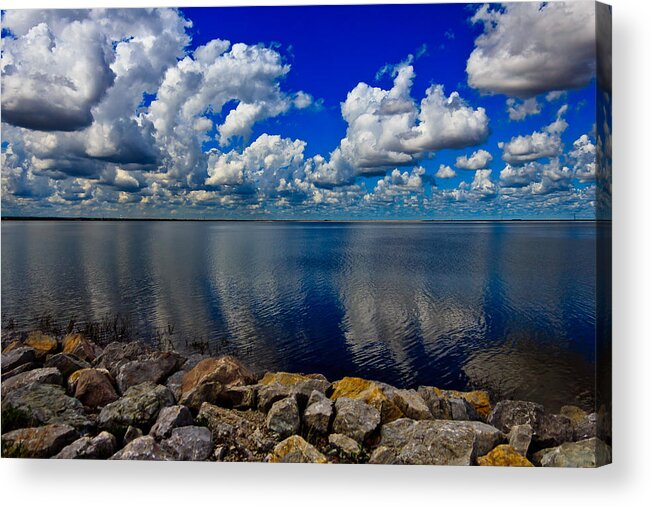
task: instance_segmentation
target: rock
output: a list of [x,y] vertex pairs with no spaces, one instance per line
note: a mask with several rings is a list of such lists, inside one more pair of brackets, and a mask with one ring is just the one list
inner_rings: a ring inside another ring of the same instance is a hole
[[212,434],[208,428],[196,426],[184,426],[173,429],[170,437],[163,441],[162,445],[164,449],[172,455],[175,460],[182,461],[202,461],[206,460],[211,456],[213,449],[213,445]]
[[510,433],[508,435],[508,441],[510,446],[517,452],[523,456],[527,455],[533,434],[533,430],[530,424],[525,424],[512,426]]
[[559,413],[564,416],[571,420],[575,424],[584,419],[588,414],[587,412],[580,408],[576,406],[572,405],[565,405],[567,406],[562,406]]
[[374,450],[369,458],[369,464],[397,464],[397,455],[395,450],[391,448],[384,446],[379,446]]
[[276,402],[292,395],[292,386],[283,385],[278,383],[273,383],[266,385],[261,385],[257,391],[257,403],[258,409],[266,413],[270,410],[271,406]]
[[141,342],[137,341],[125,343],[117,342],[112,342],[108,344],[97,358],[95,362],[94,366],[98,368],[104,368],[108,370],[114,378],[118,375],[120,367],[127,362],[140,359],[150,353],[151,349]]
[[95,359],[95,349],[92,343],[80,334],[77,333],[73,334],[69,334],[64,337],[62,343],[62,353],[71,354],[81,359],[92,363]]
[[392,400],[406,417],[417,420],[428,419],[432,419],[433,417],[427,405],[421,396],[414,389],[396,389]]
[[143,436],[143,431],[139,428],[133,426],[129,426],[125,432],[124,436],[122,440],[125,445],[134,440]]
[[360,400],[342,397],[335,401],[335,417],[333,423],[333,432],[343,434],[352,438],[361,444],[365,442],[380,424],[381,420],[380,412],[372,406],[367,404]]
[[322,464],[327,463],[327,458],[313,446],[307,442],[301,437],[297,435],[293,435],[279,443],[274,449],[272,454],[268,456],[268,461],[272,463],[318,463]]
[[9,341],[5,342],[4,338],[2,341],[2,354],[6,354],[13,350],[22,346],[23,346],[23,344],[20,340],[16,339],[13,339]]
[[220,462],[223,461],[226,456],[227,452],[227,448],[224,446],[219,446],[215,448],[213,455],[216,461]]
[[94,438],[88,436],[80,438],[64,448],[53,458],[57,459],[107,459],[114,454],[117,446],[116,439],[113,435],[107,432],[102,432]]
[[55,353],[58,347],[57,339],[41,332],[34,332],[29,334],[25,341],[25,345],[32,347],[36,351],[37,357],[43,357],[49,354]]
[[232,387],[251,384],[255,382],[255,378],[252,372],[233,357],[229,356],[224,356],[217,358],[210,358],[202,360],[183,377],[181,391],[184,394],[202,384],[218,382],[224,386]]
[[560,445],[565,442],[569,442],[573,440],[573,427],[570,419],[562,415],[550,414],[546,414],[539,419],[539,423],[537,427],[534,431],[533,440],[534,444],[539,448],[546,448]]
[[151,429],[150,434],[151,435],[158,439],[164,439],[170,437],[173,429],[184,426],[189,426],[193,424],[193,418],[188,408],[181,405],[176,405],[174,406],[166,407],[162,408],[154,425]]
[[24,364],[35,362],[37,357],[36,352],[32,347],[18,347],[5,354],[4,352],[1,357],[1,365],[3,373],[8,372]]
[[514,448],[507,444],[503,444],[498,446],[485,455],[477,458],[477,464],[480,466],[496,466],[519,467],[533,467],[534,465],[520,453],[517,452]]
[[84,413],[83,406],[77,399],[67,396],[64,389],[60,386],[49,384],[31,384],[9,392],[2,400],[2,432],[8,431],[13,429],[57,423],[71,426],[82,432],[87,431],[93,426]]
[[360,378],[352,377],[344,377],[332,385],[333,391],[330,397],[333,401],[343,397],[362,401],[374,407],[380,412],[383,424],[393,421],[404,416],[402,412],[394,402],[390,400],[380,384]]
[[556,447],[542,450],[538,452],[534,455],[534,461],[539,462],[541,466],[546,467],[592,468],[605,465],[611,463],[612,459],[611,447],[596,437],[576,442],[568,442]]
[[63,381],[61,374],[57,368],[39,368],[15,375],[2,383],[1,392],[3,398],[5,396],[11,391],[30,384],[47,384],[62,385]]
[[123,435],[128,426],[135,426],[145,431],[153,425],[161,409],[174,404],[174,397],[167,387],[146,382],[129,388],[123,397],[103,407],[99,415],[98,422],[99,427],[119,436]]
[[188,391],[184,392],[180,398],[179,403],[188,407],[195,412],[199,410],[202,404],[206,402],[213,404],[219,404],[220,397],[224,390],[224,386],[218,382],[207,382],[205,383],[199,384]]
[[74,427],[64,424],[49,424],[44,426],[32,428],[26,428],[8,432],[2,435],[2,457],[27,458],[48,458],[56,454],[79,437],[79,433]]
[[142,460],[165,461],[170,461],[174,459],[173,455],[159,445],[153,437],[149,436],[142,436],[130,442],[121,450],[109,458],[111,460]]
[[477,421],[481,419],[475,410],[474,407],[463,398],[455,398],[451,397],[443,400],[447,402],[449,407],[450,419],[460,421]]
[[533,429],[535,436],[544,413],[544,409],[542,405],[531,402],[507,400],[498,402],[488,417],[488,423],[496,427],[505,433],[509,433],[513,425],[529,424]]
[[171,391],[177,401],[181,398],[182,394],[181,387],[182,379],[186,372],[181,370],[168,377],[167,382],[166,380],[165,385]]
[[39,368],[39,364],[35,362],[28,362],[30,363],[25,363],[11,370],[7,371],[3,371],[1,377],[2,383],[17,375],[30,371],[34,369]]
[[323,375],[318,374],[308,375],[284,372],[274,373],[267,372],[260,381],[259,384],[263,386],[278,384],[282,386],[291,388],[289,391],[295,398],[301,410],[303,410],[307,404],[310,396],[315,390],[325,395],[326,391],[332,386]]
[[44,366],[47,367],[55,367],[60,371],[64,379],[67,380],[70,375],[76,371],[86,368],[90,368],[92,366],[88,362],[80,359],[72,355],[63,353],[56,353],[58,354],[51,355],[47,357]]
[[341,453],[349,457],[354,457],[358,455],[361,450],[360,445],[356,441],[351,438],[344,435],[335,433],[328,436],[328,443]]
[[266,425],[269,430],[277,434],[282,438],[298,433],[300,428],[300,416],[297,402],[294,398],[290,397],[274,403],[267,415],[266,421]]
[[255,385],[247,385],[245,386],[240,386],[226,387],[219,397],[219,400],[224,406],[242,410],[254,409],[256,406],[257,398],[256,394],[257,390]]
[[259,383],[263,385],[268,385],[272,383],[278,383],[282,385],[292,386],[309,380],[315,380],[327,382],[327,378],[320,374],[308,374],[306,375],[297,373],[279,372],[266,372]]
[[[475,417],[457,420],[486,420],[487,417],[491,410],[491,406],[489,394],[485,391],[478,390],[466,392],[451,390],[444,390],[434,387],[422,386],[418,388],[418,392],[426,401],[435,419],[449,419],[453,416],[449,413],[450,400],[463,400],[471,406],[474,412],[469,411],[467,417]],[[455,405],[459,406],[458,401]],[[476,416],[471,415],[476,413]]]
[[382,427],[380,445],[394,451],[395,455],[395,461],[387,461],[389,453],[385,451],[384,458],[386,463],[393,462],[407,464],[473,465],[476,456],[488,453],[497,444],[503,440],[503,434],[497,429],[479,421],[464,421],[430,420],[414,421],[410,419],[399,419]]
[[[308,405],[303,414],[303,422],[307,431],[311,433],[324,434],[328,434],[334,411],[333,408],[333,402],[322,395],[322,399],[314,400],[318,398],[318,394],[317,396],[311,396],[309,400]],[[318,391],[314,391],[314,393],[319,393]]]
[[181,358],[178,354],[171,352],[166,352],[162,353],[156,353],[145,359],[126,362],[119,367],[116,379],[119,390],[122,394],[130,387],[148,381],[157,384],[163,384],[168,377],[177,370],[182,362]]
[[114,402],[119,398],[113,386],[112,379],[108,370],[103,369],[85,368],[75,372],[68,378],[74,380],[68,383],[74,388],[74,396],[81,401],[83,405],[94,409],[99,408]]
[[573,440],[577,441],[589,439],[597,436],[598,414],[595,412],[587,415],[581,420],[573,424]]

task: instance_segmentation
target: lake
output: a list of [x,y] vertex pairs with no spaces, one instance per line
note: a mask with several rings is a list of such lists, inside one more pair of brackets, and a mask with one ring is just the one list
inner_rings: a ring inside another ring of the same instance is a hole
[[584,222],[318,223],[286,222],[2,221],[1,273],[2,323],[27,330],[46,314],[58,323],[96,321],[116,313],[125,317],[145,341],[166,332],[177,349],[189,350],[206,341],[212,353],[232,353],[256,370],[319,372],[334,380],[346,375],[371,378],[402,387],[429,385],[455,389],[486,388],[498,397],[511,397],[541,402],[553,410],[568,402],[588,407],[594,400],[596,290],[595,223]]

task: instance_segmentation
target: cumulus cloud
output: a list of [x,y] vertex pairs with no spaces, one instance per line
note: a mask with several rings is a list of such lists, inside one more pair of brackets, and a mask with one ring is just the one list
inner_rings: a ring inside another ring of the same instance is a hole
[[568,153],[569,157],[574,163],[575,177],[581,182],[585,182],[594,181],[596,176],[596,147],[588,135],[584,134],[574,141],[572,150]]
[[542,110],[535,97],[523,101],[519,101],[516,99],[511,97],[507,99],[507,112],[511,120],[518,121],[525,119],[527,116],[539,114]]
[[498,194],[500,188],[495,183],[491,176],[493,172],[489,169],[484,169],[475,171],[472,182],[468,183],[464,181],[460,183],[458,188],[450,191],[446,191],[446,195],[457,201],[465,201],[486,200],[495,198]]
[[497,145],[503,150],[502,159],[509,164],[522,164],[543,158],[558,156],[562,150],[563,146],[561,138],[561,134],[564,132],[568,125],[563,116],[567,110],[567,105],[563,105],[559,110],[557,114],[556,120],[545,127],[540,131],[536,131],[529,135],[513,137],[509,142],[501,142]]
[[451,167],[447,165],[441,164],[439,168],[435,174],[435,177],[441,179],[450,179],[455,177],[456,173]]
[[487,151],[482,149],[471,154],[469,157],[464,155],[456,158],[455,165],[458,169],[473,170],[485,169],[489,163],[493,158],[491,154]]
[[526,99],[545,92],[579,88],[585,86],[595,74],[595,4],[588,2],[522,2],[503,4],[503,7],[493,7],[488,4],[481,6],[470,20],[474,23],[483,23],[484,31],[475,41],[475,47],[467,62],[466,68],[469,85],[487,93],[498,93]]

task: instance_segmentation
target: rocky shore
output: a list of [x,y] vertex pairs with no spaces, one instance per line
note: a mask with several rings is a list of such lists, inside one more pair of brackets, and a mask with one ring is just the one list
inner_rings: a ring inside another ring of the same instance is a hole
[[56,338],[36,331],[21,340],[2,341],[2,456],[28,458],[293,462],[298,463],[344,463],[571,467],[595,467],[611,462],[611,447],[598,437],[599,415],[565,405],[558,414],[547,413],[542,405],[527,401],[492,400],[486,391],[458,392],[431,386],[403,390],[380,382],[347,376],[334,382],[321,375],[278,372],[256,374],[232,356],[211,357],[157,351],[140,342],[112,342],[102,348],[78,333]]

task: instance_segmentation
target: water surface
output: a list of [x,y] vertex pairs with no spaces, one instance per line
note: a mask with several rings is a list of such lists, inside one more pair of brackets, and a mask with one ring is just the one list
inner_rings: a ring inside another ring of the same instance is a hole
[[214,353],[233,353],[256,369],[319,372],[333,380],[348,374],[377,379],[399,386],[435,385],[450,388],[487,388],[497,396],[536,400],[553,409],[570,402],[586,406],[593,402],[595,356],[595,225],[590,223],[276,223],[237,222],[89,222],[63,221],[2,222],[2,323],[12,319],[17,328],[33,326],[37,318],[48,313],[63,323],[74,316],[78,322],[97,320],[112,314],[126,315],[145,340],[170,328],[177,349],[191,348],[190,343],[207,339]]

